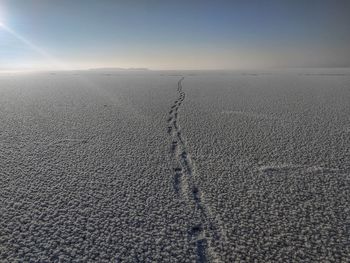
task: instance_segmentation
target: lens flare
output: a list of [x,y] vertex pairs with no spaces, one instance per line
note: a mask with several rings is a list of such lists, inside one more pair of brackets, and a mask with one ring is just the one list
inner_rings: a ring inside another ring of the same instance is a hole
[[44,58],[51,64],[57,68],[57,69],[64,70],[68,69],[66,65],[52,56],[43,49],[36,45],[32,43],[32,42],[13,30],[13,29],[1,22],[0,23],[0,29],[4,30],[11,35],[29,47],[38,54],[42,56]]

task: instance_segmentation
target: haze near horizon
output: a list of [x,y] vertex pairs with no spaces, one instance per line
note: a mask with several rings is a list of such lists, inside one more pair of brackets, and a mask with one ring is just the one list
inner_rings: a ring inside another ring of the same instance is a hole
[[348,67],[350,63],[350,5],[348,1],[333,1],[329,0],[311,1],[208,1],[133,1],[76,1],[0,0],[0,70],[45,69],[80,69],[106,67],[165,69],[232,69],[296,67]]

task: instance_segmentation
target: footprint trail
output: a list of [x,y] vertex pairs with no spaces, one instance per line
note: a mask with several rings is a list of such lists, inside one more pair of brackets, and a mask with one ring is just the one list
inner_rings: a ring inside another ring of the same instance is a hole
[[179,112],[180,108],[186,97],[186,95],[182,87],[183,77],[178,81],[177,90],[179,95],[172,105],[168,114],[167,125],[168,123],[167,132],[170,137],[170,147],[169,151],[173,161],[173,187],[175,192],[179,198],[184,198],[188,204],[192,209],[193,215],[193,219],[189,227],[188,234],[189,241],[195,245],[196,251],[197,262],[211,262],[219,260],[214,251],[214,245],[217,246],[223,242],[223,232],[218,223],[210,213],[208,207],[203,200],[203,195],[195,179],[195,174],[192,160],[188,150],[187,144],[182,135],[181,129],[178,120]]

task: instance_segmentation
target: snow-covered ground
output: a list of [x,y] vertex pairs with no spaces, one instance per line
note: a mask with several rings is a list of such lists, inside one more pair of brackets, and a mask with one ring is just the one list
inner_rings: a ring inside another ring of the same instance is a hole
[[230,72],[141,72],[67,72],[28,74],[0,74],[0,262],[269,262],[350,262],[350,70],[309,70]]

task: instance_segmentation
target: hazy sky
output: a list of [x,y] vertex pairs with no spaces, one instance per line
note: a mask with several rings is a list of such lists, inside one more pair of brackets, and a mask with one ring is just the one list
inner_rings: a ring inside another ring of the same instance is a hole
[[350,66],[350,0],[254,0],[208,1],[126,0],[122,1],[114,0],[0,0],[0,21],[3,25],[0,29],[0,70],[29,68],[28,69],[61,67],[66,68],[114,67],[147,67],[153,69],[228,69],[276,67],[339,67]]

